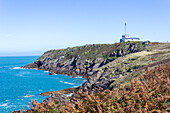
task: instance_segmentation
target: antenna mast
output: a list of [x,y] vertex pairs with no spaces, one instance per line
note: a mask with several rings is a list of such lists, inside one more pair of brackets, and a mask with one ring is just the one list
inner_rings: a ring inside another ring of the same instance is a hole
[[125,24],[125,36],[126,34],[126,22]]

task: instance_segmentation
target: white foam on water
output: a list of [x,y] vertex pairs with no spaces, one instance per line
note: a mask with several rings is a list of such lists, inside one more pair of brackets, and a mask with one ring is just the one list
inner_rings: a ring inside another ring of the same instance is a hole
[[11,69],[22,69],[24,68],[18,67],[14,67]]
[[15,76],[24,77],[23,74],[18,74]]
[[6,66],[1,66],[0,68],[12,67],[14,65],[8,65]]
[[1,105],[0,103],[0,107],[5,107],[9,104],[7,103],[2,103]]
[[77,87],[79,86],[74,86],[74,88]]
[[43,71],[46,72],[50,72],[48,71]]
[[64,82],[60,80],[59,82],[63,83]]
[[73,93],[69,93],[71,94],[66,94],[67,97],[69,97],[73,95]]
[[42,91],[42,89],[37,90],[40,91]]
[[[35,95],[26,95],[24,96],[21,97],[28,98],[33,96]],[[22,99],[21,98],[21,100],[22,100]]]
[[10,100],[5,100],[6,102]]
[[82,76],[76,76],[78,77],[74,77],[77,78],[82,78]]
[[19,69],[26,70],[24,69],[35,70],[39,70],[37,68],[33,68],[29,69],[31,68],[25,68],[17,67],[13,67],[9,69]]
[[25,72],[21,72],[17,74],[16,75],[16,76],[21,77],[29,77],[27,76],[23,76],[26,75],[30,74],[30,72],[23,71]]
[[65,84],[74,85],[74,83],[64,82]]

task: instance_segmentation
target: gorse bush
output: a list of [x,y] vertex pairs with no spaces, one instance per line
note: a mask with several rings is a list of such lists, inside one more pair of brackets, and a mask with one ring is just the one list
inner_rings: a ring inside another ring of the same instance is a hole
[[69,113],[75,112],[76,113],[108,113],[124,113],[122,112],[129,113],[138,112],[142,113],[149,112],[153,113],[166,112],[170,112],[170,63],[166,63],[168,64],[161,65],[151,70],[146,69],[145,74],[140,76],[139,78],[134,79],[129,83],[132,85],[126,86],[125,86],[119,90],[115,88],[115,89],[111,91],[109,90],[105,90],[103,91],[100,87],[97,93],[93,94],[88,94],[88,92],[83,93],[79,90],[78,94],[73,94],[72,103],[67,103],[66,105],[62,106],[59,105],[58,102],[53,101],[50,103],[46,104],[42,102],[43,103],[37,103],[36,101],[32,101],[33,107],[30,107],[30,110],[23,111],[25,112],[23,113],[30,112],[43,112],[48,113],[52,112]]
[[133,112],[170,112],[170,78],[170,63],[155,68],[155,69],[149,71],[148,69],[147,69],[145,74],[139,77],[139,78],[132,81],[130,86],[126,86],[122,89],[118,90],[119,89],[115,89],[112,91],[106,90],[103,92],[99,90],[97,93],[88,95],[88,92],[82,93],[79,91],[78,96],[75,95],[74,102],[74,104],[68,104],[62,109],[65,109],[65,112],[96,112],[100,113],[105,112],[121,112],[119,113],[126,112],[130,113]]

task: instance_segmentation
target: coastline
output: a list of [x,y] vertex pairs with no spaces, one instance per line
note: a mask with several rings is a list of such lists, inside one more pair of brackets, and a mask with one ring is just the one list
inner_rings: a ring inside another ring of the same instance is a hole
[[[79,86],[71,88],[66,88],[61,90],[53,91],[48,91],[40,93],[41,96],[49,96],[53,94],[57,94],[55,93],[60,94],[64,94],[64,95],[68,94],[73,93],[76,88],[81,87]],[[85,78],[86,81],[84,83],[86,82],[88,77],[87,76],[89,75],[74,75],[63,73],[54,73],[56,72],[52,70],[48,70],[36,68],[26,68],[23,66],[19,68],[22,69],[31,69],[40,70],[48,72],[48,75],[60,74],[63,75],[72,76],[72,78],[77,78],[75,77],[82,76],[80,77]]]
[[19,68],[24,69],[32,69],[45,71],[49,73],[48,75],[60,74],[63,75],[72,76],[72,78],[77,78],[75,77],[81,76],[81,77],[86,79],[87,81],[88,75],[88,74],[83,75],[77,74],[72,74],[61,72],[57,72],[57,74],[55,70],[50,70],[37,68],[31,68],[27,67],[27,68],[24,66],[23,66]]
[[[41,96],[50,96],[52,94],[56,94],[54,93],[61,94],[68,94],[73,93],[76,88],[81,87],[79,86],[72,88],[66,88],[61,90],[53,91],[49,91],[40,93]],[[41,69],[35,68],[25,68],[21,67],[21,68],[26,69],[33,69],[47,71],[49,73],[48,75],[60,74],[69,76],[73,76],[71,77],[74,78],[78,76],[80,76],[86,79],[86,81],[88,77],[84,77],[85,75],[84,76],[80,75],[70,75],[63,73],[54,73],[54,71],[50,70]],[[164,64],[165,62],[169,62],[170,60],[170,58],[166,59],[165,59],[155,63],[142,67],[138,69],[133,72],[132,73],[132,74],[136,73],[140,70],[145,69],[148,67],[152,67],[157,65],[158,64]],[[54,74],[49,74],[51,73],[52,73]]]
[[[112,61],[108,60],[110,57],[106,59],[96,58],[92,61],[86,61],[88,60],[83,61],[82,62],[81,57],[73,56],[74,57],[66,60],[64,58],[62,62],[59,54],[58,56],[59,58],[54,57],[50,54],[48,52],[39,57],[37,60],[32,63],[26,65],[20,68],[31,69],[33,69],[47,71],[48,75],[59,74],[75,77],[80,76],[86,79],[86,81],[81,85],[75,88],[68,88],[60,90],[54,91],[49,91],[41,93],[39,94],[42,96],[50,96],[43,101],[43,102],[47,103],[54,99],[58,101],[59,99],[59,103],[65,104],[67,102],[73,103],[74,99],[73,98],[80,94],[85,92],[88,94],[92,94],[96,93],[101,87],[100,91],[111,90],[113,90],[113,88],[118,88],[127,83],[134,78],[139,76],[144,73],[145,70],[149,68],[153,68],[159,64],[163,64],[167,62],[170,62],[169,53],[169,45],[165,44],[166,45],[155,45],[147,46],[144,48],[138,48],[138,46],[134,46],[132,47],[128,46],[124,47],[123,48],[122,50],[124,54],[119,53],[120,51],[117,53],[118,57],[117,57]],[[148,52],[148,48],[153,50]],[[67,97],[69,93],[72,97]],[[128,52],[126,48],[126,47],[129,47]],[[144,46],[142,42],[142,47]],[[125,43],[121,43],[122,45]],[[112,55],[114,52],[110,54]]]
[[64,89],[56,91],[49,91],[39,94],[42,96],[49,96],[56,93],[59,94],[68,94],[73,93],[73,91],[77,88],[67,88],[65,89]]

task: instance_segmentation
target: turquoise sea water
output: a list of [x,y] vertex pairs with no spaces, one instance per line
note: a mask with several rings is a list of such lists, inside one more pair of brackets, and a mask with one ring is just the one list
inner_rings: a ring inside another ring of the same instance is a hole
[[24,109],[28,109],[28,102],[30,102],[32,98],[33,99],[37,99],[38,102],[40,102],[47,97],[40,96],[39,94],[43,92],[60,90],[65,88],[69,88],[79,86],[85,81],[85,79],[80,77],[74,78],[70,76],[64,75],[48,75],[48,73],[49,72],[32,69],[20,69],[19,67],[23,66],[34,61],[39,57],[36,56],[24,56],[20,57],[0,57],[0,113],[4,113],[9,112],[13,110],[21,110],[22,106]]

